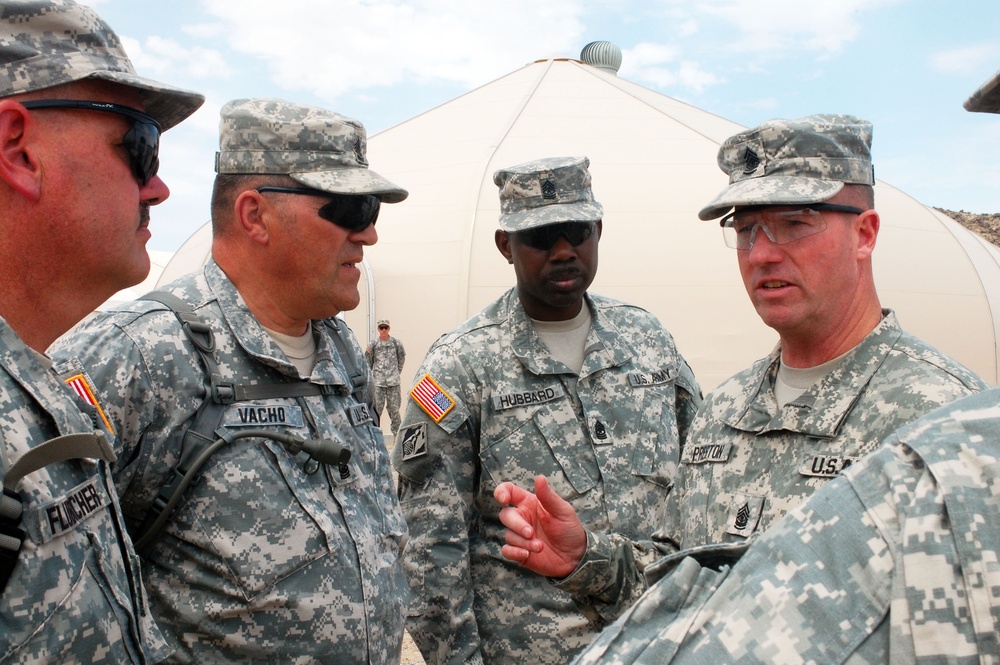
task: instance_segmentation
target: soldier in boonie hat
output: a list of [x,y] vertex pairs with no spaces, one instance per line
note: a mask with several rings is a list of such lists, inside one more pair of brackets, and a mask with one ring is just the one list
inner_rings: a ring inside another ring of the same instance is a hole
[[144,112],[156,119],[165,131],[177,124],[200,107],[205,99],[202,95],[138,76],[115,31],[89,7],[67,0],[3,1],[0,7],[0,98],[31,92],[85,79],[105,80],[138,90],[144,105]]
[[494,183],[498,186],[501,206],[500,228],[510,233],[545,225],[564,222],[597,222],[603,219],[603,208],[594,198],[591,188],[591,176],[588,169],[590,163],[588,157],[558,157],[537,160],[498,170],[494,175]]
[[407,198],[408,192],[371,170],[366,157],[366,131],[359,121],[324,109],[272,98],[232,100],[221,109],[220,150],[217,154],[216,172],[220,174],[283,174],[310,188],[334,194],[352,195],[369,194],[386,203],[397,203]]
[[874,174],[871,159],[872,124],[850,115],[819,114],[795,120],[775,119],[730,137],[721,146],[718,155],[719,167],[730,176],[730,185],[699,212],[699,219],[708,220],[720,217],[736,206],[789,205],[823,202],[836,195],[848,183],[874,186]]

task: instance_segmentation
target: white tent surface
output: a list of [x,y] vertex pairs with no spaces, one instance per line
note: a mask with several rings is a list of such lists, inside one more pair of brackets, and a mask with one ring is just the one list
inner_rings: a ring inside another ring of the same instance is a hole
[[[738,273],[735,251],[725,247],[717,221],[699,222],[696,212],[728,183],[715,161],[719,144],[743,127],[618,77],[613,70],[558,57],[539,61],[369,138],[369,159],[373,169],[408,189],[411,196],[401,204],[384,206],[378,223],[379,243],[365,252],[370,276],[362,282],[362,306],[344,315],[364,345],[373,333],[375,319],[387,318],[409,352],[402,383],[408,386],[425,351],[437,336],[458,324],[515,283],[513,271],[493,245],[500,205],[492,176],[497,169],[537,158],[581,154],[590,157],[594,193],[606,209],[598,275],[591,290],[642,306],[657,315],[671,331],[706,391],[771,350],[777,335],[760,322],[748,300]],[[997,383],[1000,303],[1000,251],[950,219],[879,180],[875,200],[883,222],[873,262],[882,305],[896,310],[903,327],[968,365],[990,383]],[[182,247],[161,277],[161,282],[202,264],[208,256],[210,232],[206,225]],[[877,165],[879,128],[875,126],[874,153]],[[816,111],[852,113],[849,107]]]

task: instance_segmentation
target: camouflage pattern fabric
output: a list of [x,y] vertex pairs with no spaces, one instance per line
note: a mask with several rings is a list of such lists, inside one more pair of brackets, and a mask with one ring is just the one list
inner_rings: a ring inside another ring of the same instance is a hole
[[889,663],[988,665],[1000,662],[1000,534],[995,520],[1000,511],[1000,392],[996,389],[960,400],[934,412],[892,435],[885,445],[795,509],[752,544],[744,557],[730,570],[724,569],[705,579],[703,570],[689,559],[648,591],[638,603],[574,662],[581,664],[816,663],[870,665]]
[[[330,395],[233,403],[223,423],[234,430],[247,425],[334,439],[351,447],[353,454],[346,469],[320,465],[269,440],[239,440],[223,448],[208,462],[144,562],[143,574],[156,618],[177,650],[174,662],[305,663],[399,663],[408,588],[399,556],[407,533],[393,488],[388,457],[381,433],[350,393],[348,373],[332,338],[334,320],[313,323],[318,358],[311,377],[302,377],[249,312],[235,288],[213,261],[201,273],[187,276],[164,288],[186,301],[214,329],[220,372],[241,384],[305,380],[331,387]],[[79,354],[104,394],[115,396],[109,412],[123,439],[115,479],[130,524],[140,523],[180,455],[182,437],[205,393],[202,362],[172,312],[155,302],[136,301],[87,321],[60,342],[61,351]],[[342,334],[358,368],[367,368],[356,340],[346,329]]]
[[[883,309],[883,319],[837,368],[798,398],[779,409],[773,391],[781,347],[710,392],[696,417],[683,455],[675,488],[667,498],[660,531],[652,536],[660,552],[668,554],[680,549],[711,543],[739,543],[760,532],[873,449],[895,429],[946,403],[988,387],[974,373],[901,329],[892,311]],[[557,586],[586,599],[609,622],[636,600],[650,582],[663,572],[663,567],[649,567],[650,556],[645,543],[630,543],[616,535],[607,538],[599,533],[590,535],[590,547],[580,567]]]
[[595,295],[585,296],[592,318],[582,370],[577,377],[553,357],[535,331],[513,289],[461,326],[440,338],[429,351],[417,375],[416,389],[432,388],[426,411],[411,394],[393,452],[400,496],[411,537],[403,556],[414,595],[407,625],[428,663],[564,663],[591,640],[605,624],[592,622],[577,609],[572,598],[537,575],[505,560],[500,553],[505,531],[492,491],[505,480],[530,488],[537,473],[547,475],[553,488],[570,501],[587,527],[597,532],[619,531],[634,539],[647,538],[657,525],[655,506],[661,504],[673,481],[680,449],[701,396],[692,371],[677,351],[671,335],[645,310]]
[[723,215],[736,206],[809,204],[826,201],[842,190],[845,183],[875,185],[871,156],[872,126],[868,121],[848,115],[818,114],[795,120],[775,119],[730,137],[720,147],[717,160],[720,168],[729,175],[729,185],[698,213],[701,220],[709,220]]
[[[20,527],[28,533],[12,575],[0,601],[0,663],[116,664],[157,662],[170,653],[153,621],[139,578],[138,558],[125,534],[124,522],[107,462],[79,459],[51,464],[24,477],[18,488],[24,510]],[[62,381],[23,343],[6,322],[0,319],[0,426],[3,442],[0,456],[5,471],[28,450],[56,436],[94,431],[94,424]]]
[[589,172],[589,157],[550,157],[521,164],[499,170],[494,173],[494,182],[499,188],[501,212],[499,219],[500,228],[510,233],[561,222],[597,222],[603,219],[603,206],[595,200],[591,188],[592,178]]

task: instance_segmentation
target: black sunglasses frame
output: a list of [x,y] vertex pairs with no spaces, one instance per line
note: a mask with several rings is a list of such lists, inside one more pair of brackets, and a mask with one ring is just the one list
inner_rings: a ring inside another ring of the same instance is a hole
[[84,100],[66,100],[44,99],[24,101],[20,105],[29,110],[60,109],[101,111],[129,118],[133,121],[133,125],[122,139],[122,146],[128,153],[130,167],[138,182],[144,186],[157,174],[159,165],[158,154],[160,137],[163,131],[161,125],[155,118],[133,108],[113,103]]
[[317,213],[321,218],[351,232],[360,232],[375,224],[379,215],[381,202],[376,196],[368,194],[334,194],[317,189],[274,186],[262,186],[253,190],[259,193],[265,193],[269,192],[319,196],[329,198],[329,202],[320,207]]
[[579,222],[573,221],[550,224],[520,231],[514,232],[519,242],[530,247],[543,251],[550,251],[560,237],[565,237],[572,247],[578,247],[594,234],[596,227],[596,222]]

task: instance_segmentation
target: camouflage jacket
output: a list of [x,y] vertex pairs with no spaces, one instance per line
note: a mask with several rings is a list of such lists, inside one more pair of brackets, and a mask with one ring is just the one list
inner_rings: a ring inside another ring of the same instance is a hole
[[365,352],[365,358],[372,370],[374,375],[375,385],[381,387],[396,386],[400,385],[400,373],[405,361],[406,354],[402,343],[396,337],[391,337],[386,341],[377,338],[370,343]]
[[[52,464],[25,476],[17,488],[24,508],[20,526],[27,534],[8,585],[0,597],[0,663],[59,662],[69,664],[155,663],[170,653],[154,623],[139,578],[138,560],[125,533],[124,521],[106,460],[75,459]],[[0,431],[3,441],[0,456],[4,473],[29,450],[53,437],[94,431],[95,423],[60,379],[26,346],[4,320],[0,319]]]
[[[403,556],[414,597],[409,616],[409,629],[428,662],[562,663],[594,637],[603,624],[593,624],[577,610],[571,597],[540,577],[504,560],[500,553],[505,532],[492,491],[503,480],[531,488],[535,475],[546,474],[555,490],[570,501],[589,528],[601,532],[617,529],[631,538],[648,537],[657,524],[651,506],[662,504],[676,473],[679,450],[701,396],[692,371],[677,351],[670,333],[646,310],[597,296],[586,297],[593,318],[582,370],[577,376],[553,358],[537,334],[513,289],[460,327],[440,338],[430,349],[418,374],[392,454],[399,475],[399,492],[412,537]],[[415,396],[425,394],[423,407]]]
[[[328,395],[240,402],[228,406],[223,424],[232,430],[247,426],[333,439],[347,444],[354,452],[346,469],[317,464],[304,453],[294,455],[273,440],[241,439],[220,449],[206,465],[144,561],[143,573],[157,620],[177,650],[176,659],[183,662],[325,662],[334,654],[340,663],[399,663],[408,588],[399,558],[406,529],[393,489],[388,456],[381,434],[350,394],[348,372],[332,339],[336,321],[313,321],[318,357],[311,377],[303,377],[258,323],[219,267],[211,261],[201,273],[187,276],[164,288],[186,301],[214,331],[220,373],[243,385],[305,380],[330,387]],[[116,396],[110,414],[121,435],[120,459],[114,477],[130,526],[141,522],[180,455],[182,436],[206,395],[203,363],[172,312],[157,302],[139,300],[88,320],[61,342],[61,348],[81,356],[103,394]],[[351,332],[342,329],[355,366],[367,371],[361,350]]]
[[[681,461],[677,485],[668,498],[661,529],[654,536],[659,555],[709,543],[740,542],[761,531],[861,457],[875,449],[890,432],[941,405],[985,388],[986,384],[971,371],[900,329],[894,314],[885,309],[882,321],[838,367],[798,398],[779,409],[772,388],[778,368],[780,348],[711,391],[698,413]],[[589,551],[576,571],[558,585],[582,597],[588,596],[596,611],[610,621],[641,594],[647,584],[643,571],[656,558],[644,542],[630,543],[621,538],[591,534]]]
[[687,559],[653,587],[576,662],[615,665],[646,663],[685,665],[707,663],[757,664],[783,662],[870,665],[889,663],[984,665],[995,662],[1000,652],[1000,533],[995,524],[1000,511],[1000,390],[994,389],[941,408],[893,435],[884,446],[789,513],[752,544],[735,568],[710,571]]

